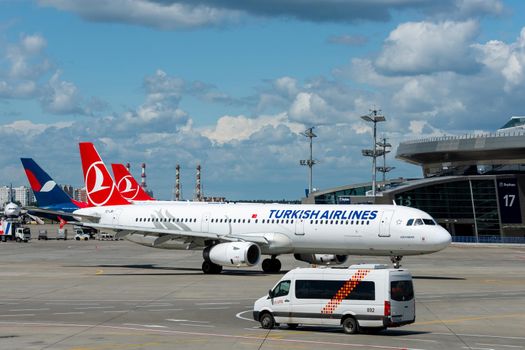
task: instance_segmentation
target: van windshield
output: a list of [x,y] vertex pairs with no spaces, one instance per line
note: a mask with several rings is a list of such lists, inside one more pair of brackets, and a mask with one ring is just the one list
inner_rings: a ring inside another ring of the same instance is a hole
[[411,280],[402,280],[398,281],[391,281],[391,299],[397,301],[408,301],[414,299],[414,294],[413,285]]

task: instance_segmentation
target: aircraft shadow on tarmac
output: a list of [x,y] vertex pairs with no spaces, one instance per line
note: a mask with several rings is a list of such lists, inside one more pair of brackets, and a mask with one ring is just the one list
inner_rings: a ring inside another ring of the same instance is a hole
[[[200,268],[167,267],[163,266],[158,266],[154,264],[144,264],[112,265],[105,264],[101,265],[69,265],[64,267],[80,267],[84,268],[88,267],[101,268],[121,268],[136,269],[151,270],[151,272],[137,273],[114,273],[106,271],[100,276],[169,276],[186,275],[184,276],[193,275],[202,275],[204,274]],[[243,277],[250,276],[256,276],[269,275],[263,271],[251,270],[246,270],[234,269],[236,270],[224,269],[220,275],[237,276]],[[283,270],[275,275],[285,274],[288,270]],[[154,272],[152,271],[173,271],[175,272]],[[179,273],[174,271],[182,271]],[[187,272],[181,272],[183,271],[189,271]]]
[[458,280],[458,281],[462,280],[463,281],[467,279],[460,277],[455,277],[437,276],[414,276],[411,278],[415,279],[428,280]]

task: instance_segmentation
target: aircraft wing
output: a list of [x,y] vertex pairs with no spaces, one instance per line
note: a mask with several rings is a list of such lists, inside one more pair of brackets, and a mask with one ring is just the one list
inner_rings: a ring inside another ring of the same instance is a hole
[[38,216],[39,212],[41,214],[54,215],[59,216],[65,219],[70,218],[75,218],[75,220],[80,221],[79,218],[93,222],[97,222],[101,219],[100,218],[99,216],[80,214],[76,214],[69,212],[53,210],[40,208],[27,208],[29,214]]
[[224,242],[246,241],[261,244],[268,244],[268,241],[261,236],[250,235],[246,236],[240,235],[220,235],[215,233],[194,231],[187,231],[174,229],[156,228],[138,228],[134,226],[118,225],[113,225],[93,223],[84,222],[79,225],[90,227],[97,229],[108,229],[116,232],[115,238],[122,238],[130,234],[141,234],[145,236],[149,236],[158,237],[152,245],[155,246],[173,239],[190,239],[194,238],[202,240],[207,239],[216,240]]

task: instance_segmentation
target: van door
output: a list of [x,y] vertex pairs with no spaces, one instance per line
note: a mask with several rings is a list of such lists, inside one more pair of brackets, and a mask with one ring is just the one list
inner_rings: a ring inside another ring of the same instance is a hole
[[413,322],[415,318],[415,301],[412,280],[409,276],[404,277],[402,276],[395,276],[395,278],[390,280],[390,293],[391,317],[393,325],[400,323]]
[[379,232],[379,237],[390,237],[390,224],[394,211],[392,210],[384,210],[381,218]]
[[281,323],[289,323],[291,314],[291,294],[291,280],[284,280],[277,284],[271,292],[271,300],[273,315],[276,322]]

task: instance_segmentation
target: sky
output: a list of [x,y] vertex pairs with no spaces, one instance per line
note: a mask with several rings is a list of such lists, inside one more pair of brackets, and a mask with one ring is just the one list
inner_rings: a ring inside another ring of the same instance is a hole
[[314,125],[314,188],[323,189],[371,180],[371,159],[362,157],[361,150],[372,146],[372,127],[359,117],[379,108],[387,121],[378,125],[378,134],[394,146],[387,158],[388,165],[396,167],[388,177],[422,177],[421,168],[394,159],[397,146],[402,141],[439,136],[496,131],[513,115],[525,115],[525,1],[496,0],[181,0],[0,0],[0,185],[28,185],[19,158],[32,157],[59,183],[81,187],[83,182],[77,142],[92,141],[106,163],[131,163],[132,173],[138,177],[142,161],[147,164],[148,186],[160,200],[172,198],[176,164],[181,164],[182,196],[191,199],[194,193],[196,164],[201,164],[204,196],[223,196],[230,200],[257,199],[300,199],[308,185],[308,170],[298,162],[309,157],[308,139],[300,133]]

